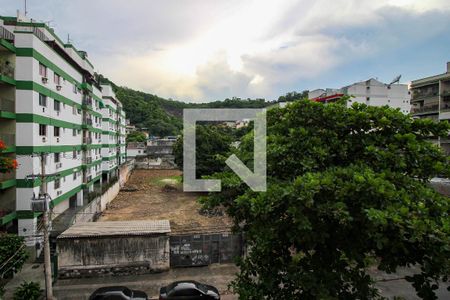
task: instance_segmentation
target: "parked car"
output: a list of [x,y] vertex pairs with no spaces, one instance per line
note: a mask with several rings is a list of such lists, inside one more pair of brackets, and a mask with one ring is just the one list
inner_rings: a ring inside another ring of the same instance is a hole
[[126,300],[148,300],[148,296],[145,292],[136,290],[132,290],[126,287],[122,286],[111,286],[109,287],[103,287],[98,289],[91,294],[89,300],[117,300],[121,299]]
[[163,287],[160,289],[160,293],[159,300],[199,300],[219,300],[220,296],[218,291],[215,287],[208,285],[202,284],[198,282],[194,281],[178,281]]

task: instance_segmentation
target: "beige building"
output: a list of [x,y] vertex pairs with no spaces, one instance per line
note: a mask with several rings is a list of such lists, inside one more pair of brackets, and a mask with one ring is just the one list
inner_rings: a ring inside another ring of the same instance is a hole
[[[429,118],[436,121],[441,121],[443,120],[448,121],[450,118],[450,62],[447,62],[447,68],[445,73],[411,81],[411,86],[410,86],[412,97],[411,101],[412,105],[411,112],[415,118]],[[443,139],[437,140],[436,138],[435,142],[440,144],[447,153],[450,153],[450,139]]]

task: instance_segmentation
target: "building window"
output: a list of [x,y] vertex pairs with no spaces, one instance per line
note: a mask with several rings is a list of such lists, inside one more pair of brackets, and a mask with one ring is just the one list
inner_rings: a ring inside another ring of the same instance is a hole
[[39,135],[42,136],[46,136],[47,134],[47,126],[42,124],[39,124]]
[[77,130],[75,129],[74,128],[72,133],[74,137],[75,136],[77,135]]
[[56,73],[54,73],[54,82],[56,85],[60,85],[61,81],[61,79],[60,75],[59,75]]
[[55,179],[54,182],[54,189],[59,189],[60,187],[60,179],[58,178],[59,179]]
[[59,137],[60,135],[60,127],[54,127],[54,135],[55,137]]
[[39,94],[39,105],[42,106],[46,107],[47,105],[47,97],[45,95],[41,94]]
[[54,153],[54,161],[55,163],[59,163],[60,161],[60,153]]
[[73,159],[77,159],[77,152],[75,149],[73,152]]
[[77,93],[77,88],[76,84],[73,84],[73,91],[76,95]]
[[76,180],[77,178],[77,174],[75,171],[73,174],[73,180]]
[[39,72],[40,76],[45,77],[47,77],[47,67],[40,63],[39,66]]
[[60,102],[56,100],[54,100],[54,110],[59,112],[61,108]]
[[366,101],[370,101],[370,97],[366,97]]

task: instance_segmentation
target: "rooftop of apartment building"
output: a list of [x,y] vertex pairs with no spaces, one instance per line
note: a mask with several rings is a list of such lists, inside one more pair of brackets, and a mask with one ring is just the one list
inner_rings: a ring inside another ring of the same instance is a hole
[[314,90],[313,90],[309,92],[321,91],[329,93],[338,93],[353,86],[359,85],[363,85],[365,86],[370,85],[387,86],[391,86],[394,84],[402,85],[406,85],[399,82],[401,76],[397,76],[397,77],[393,79],[390,83],[385,83],[381,82],[378,78],[370,78],[366,80],[362,80],[342,87],[340,88],[327,88],[323,89],[321,88]]
[[95,86],[98,90],[102,91],[102,86],[110,86],[109,82],[102,75],[95,72],[93,64],[89,61],[87,52],[82,50],[78,50],[69,39],[66,43],[56,34],[54,29],[50,27],[45,23],[34,20],[18,13],[16,17],[10,16],[0,16],[0,35],[14,42],[14,35],[22,33],[32,33],[51,48],[64,59],[73,67],[83,75],[83,84]]
[[73,44],[69,41],[65,43],[57,36],[53,28],[42,22],[38,22],[35,20],[19,14],[15,17],[9,16],[0,16],[0,20],[2,21],[4,27],[11,28],[13,29],[14,33],[32,33],[41,40],[52,48],[70,63],[81,71],[89,74],[93,76],[94,74],[94,68],[92,64],[88,59],[88,55],[85,51],[77,50]]
[[447,62],[446,67],[446,72],[441,74],[429,76],[424,78],[413,80],[411,83],[411,88],[416,88],[425,85],[437,83],[441,80],[450,80],[450,62]]
[[127,145],[127,149],[145,149],[146,147],[146,142],[129,142]]
[[315,101],[322,102],[327,102],[339,99],[339,98],[350,93],[349,90],[354,87],[360,86],[367,87],[385,87],[389,89],[394,86],[402,87],[402,88],[407,90],[407,85],[399,83],[400,76],[395,77],[390,83],[384,83],[380,81],[376,78],[371,78],[367,80],[361,81],[345,86],[341,88],[333,88],[317,89],[313,90],[308,93],[308,98]]

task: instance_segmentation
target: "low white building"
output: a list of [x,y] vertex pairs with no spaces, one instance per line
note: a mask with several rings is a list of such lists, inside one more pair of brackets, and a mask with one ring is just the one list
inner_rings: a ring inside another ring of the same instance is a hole
[[372,106],[389,106],[393,108],[398,108],[401,112],[406,114],[410,112],[411,108],[410,100],[412,99],[407,84],[392,83],[390,84],[383,83],[371,77],[371,79],[346,86],[339,89],[330,89],[332,88],[312,90],[308,94],[308,98],[311,100],[324,103],[333,102],[339,99],[343,96],[347,95],[352,97],[348,102],[349,107],[354,102],[366,104]]
[[129,142],[127,146],[127,157],[129,158],[133,158],[141,156],[146,156],[147,154],[146,147],[147,149],[146,143],[144,142],[141,143],[137,142]]

